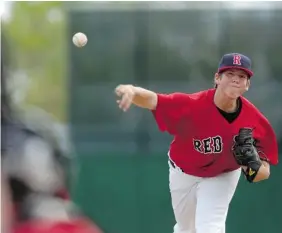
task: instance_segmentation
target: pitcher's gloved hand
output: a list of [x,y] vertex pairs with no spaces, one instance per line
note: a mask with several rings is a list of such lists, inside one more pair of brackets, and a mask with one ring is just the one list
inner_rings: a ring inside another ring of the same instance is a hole
[[253,130],[250,128],[242,128],[239,130],[239,134],[235,137],[235,143],[232,149],[234,157],[237,163],[242,166],[246,166],[247,167],[246,171],[244,171],[246,177],[249,182],[253,182],[253,181],[256,176],[258,171],[262,164],[261,160],[256,147],[254,144],[255,141],[253,137]]

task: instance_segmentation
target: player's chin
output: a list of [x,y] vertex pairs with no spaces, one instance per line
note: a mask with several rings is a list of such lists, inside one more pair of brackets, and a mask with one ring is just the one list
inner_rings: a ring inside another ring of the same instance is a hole
[[226,95],[231,99],[236,99],[242,95],[242,91],[239,89],[235,88],[231,88],[227,90],[226,91]]

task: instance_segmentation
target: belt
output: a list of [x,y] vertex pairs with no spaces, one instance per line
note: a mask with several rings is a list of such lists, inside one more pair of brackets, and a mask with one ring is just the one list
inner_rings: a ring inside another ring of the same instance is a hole
[[174,169],[178,168],[179,169],[184,173],[184,170],[176,165],[170,158],[169,161],[171,165]]

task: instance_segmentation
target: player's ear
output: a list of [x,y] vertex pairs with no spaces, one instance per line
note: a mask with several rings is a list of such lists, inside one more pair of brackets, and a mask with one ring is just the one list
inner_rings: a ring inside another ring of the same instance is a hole
[[220,74],[219,73],[215,73],[214,80],[215,85],[219,85],[220,79]]
[[250,78],[248,78],[246,85],[246,91],[248,91],[250,86]]

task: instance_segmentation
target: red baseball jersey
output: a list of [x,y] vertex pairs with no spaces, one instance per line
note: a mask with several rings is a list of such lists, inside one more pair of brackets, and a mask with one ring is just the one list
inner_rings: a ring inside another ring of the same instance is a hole
[[274,131],[266,117],[251,103],[245,98],[241,96],[242,104],[242,108],[238,117],[231,123],[226,120],[218,110],[213,100],[215,89],[207,90],[191,94],[178,93],[168,94],[158,94],[158,103],[156,108],[153,112],[156,121],[160,130],[169,133],[175,137],[170,146],[169,155],[172,161],[186,173],[192,175],[202,177],[212,177],[222,173],[238,169],[239,167],[234,158],[231,150],[234,144],[234,137],[239,133],[239,129],[245,127],[250,127],[254,129],[253,134],[261,156],[267,158],[271,164],[276,165],[278,162],[278,147],[276,137]]

